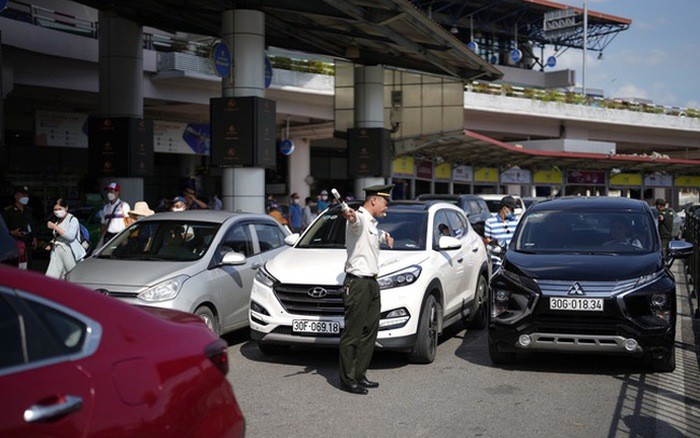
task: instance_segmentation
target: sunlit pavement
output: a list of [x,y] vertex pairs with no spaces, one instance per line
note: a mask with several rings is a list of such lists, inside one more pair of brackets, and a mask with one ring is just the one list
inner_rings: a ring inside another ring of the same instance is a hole
[[618,411],[615,416],[619,421],[615,430],[611,430],[611,434],[619,436],[648,437],[674,437],[679,436],[696,437],[700,436],[700,383],[698,347],[700,321],[692,317],[698,305],[697,299],[691,299],[689,295],[689,287],[682,263],[677,261],[672,268],[677,280],[677,300],[678,310],[676,344],[676,358],[677,368],[673,373],[637,374],[624,376],[622,389],[618,402]]

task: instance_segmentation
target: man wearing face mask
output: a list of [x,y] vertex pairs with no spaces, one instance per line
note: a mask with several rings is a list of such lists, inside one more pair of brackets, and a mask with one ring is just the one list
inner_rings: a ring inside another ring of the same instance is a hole
[[126,225],[125,221],[128,217],[128,213],[130,210],[130,205],[120,199],[120,184],[112,182],[103,188],[107,191],[108,201],[103,208],[102,213],[102,222],[100,232],[102,242],[105,243],[121,231],[125,229]]
[[17,187],[14,192],[13,203],[1,211],[10,234],[16,241],[24,243],[26,252],[27,269],[32,269],[33,251],[37,245],[37,241],[34,232],[34,223],[31,210],[27,205],[29,201],[28,188],[24,187]]
[[319,213],[325,210],[329,205],[329,199],[327,190],[323,189],[320,193],[320,194],[317,201],[317,210]]
[[292,193],[290,197],[291,201],[288,212],[289,218],[289,223],[292,233],[298,233],[302,231],[302,208],[300,204],[300,196],[296,193]]
[[484,237],[487,244],[494,243],[504,247],[509,245],[519,220],[516,216],[514,212],[517,206],[516,199],[509,195],[502,198],[500,203],[501,207],[497,214],[485,221],[485,228]]

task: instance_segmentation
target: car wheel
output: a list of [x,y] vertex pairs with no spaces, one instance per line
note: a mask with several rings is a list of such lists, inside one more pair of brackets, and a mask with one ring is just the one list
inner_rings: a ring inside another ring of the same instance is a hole
[[657,372],[672,372],[676,369],[675,352],[675,346],[673,346],[663,354],[662,357],[654,357],[653,352],[648,353],[647,358],[647,362],[651,370]]
[[277,355],[281,355],[286,353],[290,351],[290,346],[286,345],[270,344],[262,343],[258,343],[258,347],[263,355],[270,355],[272,356]]
[[485,329],[487,322],[487,310],[486,301],[488,294],[488,283],[484,275],[480,275],[477,284],[475,298],[478,303],[475,313],[469,320],[466,325],[467,329],[476,330]]
[[201,306],[196,309],[194,314],[202,319],[212,332],[218,336],[219,334],[219,324],[218,320],[214,315],[210,308],[205,306]]
[[516,357],[516,353],[510,352],[502,352],[498,346],[498,344],[493,342],[489,339],[488,346],[489,354],[490,358],[493,363],[498,365],[505,364],[509,364],[515,362]]
[[412,351],[409,355],[410,362],[417,363],[432,363],[435,357],[437,345],[439,312],[439,305],[434,295],[428,296],[421,312],[416,342]]

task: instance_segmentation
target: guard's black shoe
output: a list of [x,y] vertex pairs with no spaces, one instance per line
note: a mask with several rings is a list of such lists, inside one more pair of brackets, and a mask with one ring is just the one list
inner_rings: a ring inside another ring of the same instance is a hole
[[370,381],[366,378],[364,378],[360,380],[359,379],[358,384],[365,388],[376,388],[380,385],[379,384],[378,382]]
[[363,387],[356,383],[347,384],[341,383],[340,389],[344,391],[349,392],[355,394],[359,394],[364,395],[368,393],[367,389]]

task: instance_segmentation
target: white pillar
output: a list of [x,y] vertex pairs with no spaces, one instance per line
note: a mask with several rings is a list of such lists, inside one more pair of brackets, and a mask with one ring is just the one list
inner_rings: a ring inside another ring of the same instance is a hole
[[[354,73],[354,116],[356,128],[384,128],[384,100],[383,77],[384,74],[382,66],[360,66],[355,66]],[[364,188],[372,185],[385,184],[386,182],[385,177],[356,177],[354,184],[354,194],[356,198],[364,198]]]
[[[250,96],[265,97],[264,77],[265,41],[265,19],[263,11],[241,9],[239,10],[225,10],[222,16],[222,40],[231,48],[233,60],[232,74],[222,80],[222,97],[245,97]],[[259,213],[265,213],[265,172],[263,168],[252,167],[242,168],[229,168],[223,168],[222,189],[222,199],[225,210],[231,211],[238,210]]]
[[296,192],[300,197],[303,206],[304,199],[310,195],[310,188],[306,178],[310,175],[310,140],[304,138],[298,137],[290,139],[294,142],[294,151],[289,157],[289,190],[290,194]]
[[[143,118],[143,35],[141,26],[134,22],[107,11],[99,11],[98,16],[100,30],[98,43],[99,51],[99,108],[101,116]],[[100,183],[102,187],[113,181],[118,182],[121,187],[120,197],[133,205],[134,202],[144,200],[144,187],[143,178],[101,178]]]

